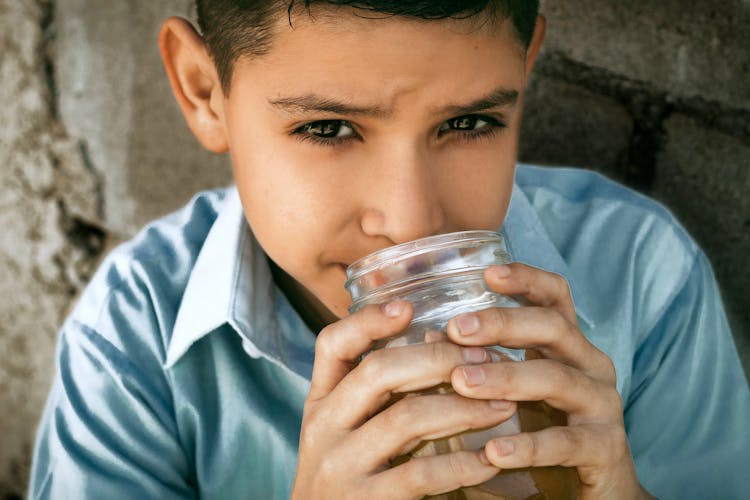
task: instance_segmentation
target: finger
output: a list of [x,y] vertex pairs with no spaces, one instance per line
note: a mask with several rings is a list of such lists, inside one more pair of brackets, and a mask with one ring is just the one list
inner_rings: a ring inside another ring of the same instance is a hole
[[497,425],[513,416],[516,409],[516,404],[508,401],[488,401],[467,399],[451,392],[446,394],[423,395],[403,398],[369,420],[360,427],[347,436],[344,446],[348,449],[348,455],[361,457],[367,470],[374,470],[387,459],[403,455],[410,452],[424,441],[431,441],[452,436],[450,443],[452,451],[472,449],[471,437],[466,440],[457,434],[467,431],[481,429]]
[[478,451],[463,451],[428,457],[414,458],[398,466],[382,472],[372,477],[368,485],[368,493],[372,491],[372,498],[410,498],[417,499],[429,495],[435,495],[455,490],[462,487],[479,484],[493,477],[499,471],[496,467],[489,465],[482,449]]
[[582,372],[564,364],[551,360],[539,359],[521,362],[506,362],[478,365],[469,365],[457,368],[452,372],[451,383],[456,392],[470,398],[507,400],[512,401],[545,401],[550,405],[569,414],[572,423],[585,422],[616,422],[621,420],[622,410],[621,398],[613,386],[588,376]]
[[534,348],[544,357],[565,363],[584,371],[595,377],[614,382],[614,368],[609,357],[593,345],[582,333],[575,324],[571,323],[555,310],[541,307],[503,308],[498,307],[459,315],[449,321],[446,330],[449,337],[453,342],[465,345],[500,345],[510,348]]
[[570,322],[577,325],[577,319],[568,283],[561,275],[557,274],[516,262],[506,265],[489,267],[484,274],[485,279],[490,289],[503,295],[520,296],[527,300],[531,304],[555,309]]
[[472,363],[484,363],[492,361],[492,355],[488,350],[478,347],[461,347],[449,342],[436,342],[432,343],[381,349],[371,353],[348,374],[339,383],[328,395],[324,403],[317,410],[319,419],[334,419],[345,428],[355,428],[378,411],[395,395],[434,388],[449,382],[452,370],[457,366]]
[[560,465],[568,467],[584,467],[597,466],[618,462],[630,452],[623,426],[594,424],[580,426],[550,427],[537,432],[525,433],[494,439],[488,442],[485,447],[486,456],[491,463],[499,468],[508,469]]
[[315,401],[327,395],[355,365],[361,355],[371,348],[375,341],[395,335],[406,328],[412,316],[412,306],[408,302],[397,301],[384,304],[369,306],[326,327],[319,333],[315,347],[315,358],[308,400]]

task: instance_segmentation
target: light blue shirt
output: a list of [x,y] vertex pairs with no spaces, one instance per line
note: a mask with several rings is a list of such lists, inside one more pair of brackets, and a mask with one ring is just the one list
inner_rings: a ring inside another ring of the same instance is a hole
[[[69,499],[288,498],[294,477],[302,409],[312,369],[315,337],[272,280],[266,257],[248,229],[235,188],[199,194],[182,210],[148,226],[135,239],[115,250],[103,263],[61,331],[57,352],[58,372],[38,431],[29,497]],[[640,480],[651,492],[664,499],[750,498],[746,475],[750,464],[750,394],[731,338],[712,271],[703,253],[662,206],[588,171],[520,166],[503,230],[514,259],[564,275],[570,284],[581,327],[589,339],[613,359],[624,405],[627,433]]]

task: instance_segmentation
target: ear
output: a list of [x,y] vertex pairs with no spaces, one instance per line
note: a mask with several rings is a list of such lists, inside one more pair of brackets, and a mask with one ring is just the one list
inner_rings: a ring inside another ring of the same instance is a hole
[[158,42],[161,55],[174,95],[189,126],[193,133],[203,146],[210,151],[218,153],[227,152],[228,146],[223,109],[224,96],[219,77],[206,45],[202,38],[187,20],[172,16],[164,22],[159,33]]
[[533,35],[526,54],[526,65],[525,69],[526,73],[525,75],[527,82],[530,75],[538,55],[542,46],[546,31],[546,20],[545,16],[540,14],[537,18]]

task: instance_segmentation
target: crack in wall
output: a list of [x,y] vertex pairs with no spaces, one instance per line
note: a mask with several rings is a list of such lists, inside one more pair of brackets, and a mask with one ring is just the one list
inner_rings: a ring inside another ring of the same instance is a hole
[[[12,244],[4,245],[0,260],[0,274],[5,278],[3,292],[13,293],[0,310],[3,325],[0,329],[0,374],[4,377],[0,395],[0,407],[14,409],[7,415],[0,411],[0,427],[9,429],[7,438],[0,447],[0,500],[22,498],[28,481],[29,465],[35,430],[28,422],[38,419],[54,365],[52,347],[55,336],[74,299],[89,280],[104,251],[107,232],[102,224],[103,181],[88,156],[85,140],[72,136],[62,122],[59,106],[60,89],[56,77],[56,2],[52,0],[31,0],[9,4],[14,7],[0,12],[2,24],[17,27],[4,42],[0,68],[12,75],[1,96],[8,116],[0,132],[8,141],[7,169],[3,173],[2,193],[9,204],[7,212],[15,223],[5,229]],[[21,293],[16,293],[12,286],[21,287]]]
[[48,106],[50,114],[55,121],[59,122],[59,111],[57,103],[59,98],[59,94],[55,79],[52,47],[56,36],[53,25],[54,19],[54,12],[55,6],[53,0],[38,0],[38,5],[40,13],[40,19],[39,23],[41,28],[42,38],[41,46],[39,50],[43,67],[46,85],[49,93]]
[[[47,93],[46,102],[52,129],[55,138],[67,141],[73,141],[77,144],[78,160],[93,181],[97,221],[90,221],[72,211],[65,201],[64,193],[55,192],[59,216],[57,222],[68,243],[83,254],[83,259],[96,263],[104,250],[107,233],[100,223],[104,218],[104,198],[103,179],[93,164],[85,139],[73,139],[67,131],[60,117],[59,110],[59,90],[56,80],[54,57],[54,44],[56,39],[55,24],[55,11],[56,5],[53,0],[38,0],[39,16],[39,24],[42,34],[38,52],[42,66]],[[53,260],[59,271],[59,275],[70,292],[75,293],[78,289],[90,276],[94,265],[82,265],[70,256],[57,255]],[[64,159],[52,148],[49,153],[53,165],[58,172]],[[71,279],[68,269],[72,264],[76,269],[77,280]]]
[[[750,110],[742,108],[735,108],[721,102],[709,100],[699,96],[677,96],[667,91],[658,89],[652,84],[632,79],[606,69],[593,66],[573,60],[559,52],[548,52],[536,68],[540,75],[550,77],[583,87],[595,93],[614,98],[628,107],[635,100],[642,96],[644,101],[650,103],[661,103],[674,111],[688,116],[707,128],[714,129],[737,139],[745,145],[750,145]],[[636,114],[634,118],[639,119],[640,115]]]
[[737,139],[744,144],[750,145],[750,110],[732,108],[724,104],[699,97],[680,97],[655,88],[653,84],[631,79],[619,74],[573,60],[559,52],[549,52],[540,60],[536,71],[541,76],[555,79],[587,90],[595,94],[611,98],[624,107],[632,117],[634,129],[629,139],[628,158],[619,166],[624,181],[629,185],[645,192],[651,191],[656,173],[658,156],[663,147],[665,136],[664,123],[675,113],[682,114],[694,120],[707,129],[712,129]]
[[99,220],[103,221],[105,218],[105,205],[106,201],[104,193],[104,186],[103,179],[96,168],[90,154],[88,144],[85,140],[79,139],[78,144],[78,148],[83,165],[94,179],[97,198],[96,201],[96,213]]

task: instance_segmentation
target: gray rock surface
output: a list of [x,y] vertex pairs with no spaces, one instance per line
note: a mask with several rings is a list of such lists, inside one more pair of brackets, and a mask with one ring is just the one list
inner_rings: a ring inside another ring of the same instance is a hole
[[625,107],[615,100],[577,85],[570,84],[553,77],[538,77],[533,79],[526,98],[519,156],[529,163],[576,166],[594,168],[617,180],[623,180],[624,165],[628,160],[630,142],[634,127],[633,118]]
[[58,86],[61,121],[72,136],[85,138],[90,164],[101,175],[104,195],[104,217],[108,230],[120,237],[126,237],[155,217],[182,206],[197,190],[224,185],[232,182],[226,157],[211,154],[203,150],[187,128],[171,93],[156,45],[158,30],[162,20],[171,15],[191,16],[190,2],[185,0],[120,2],[93,2],[89,0],[57,0],[55,12],[55,80]]
[[97,175],[89,170],[82,158],[78,141],[68,136],[51,111],[50,92],[45,73],[44,25],[45,10],[35,3],[1,0],[0,7],[0,100],[3,118],[0,123],[0,225],[3,229],[0,239],[0,334],[0,429],[2,436],[0,451],[0,498],[23,491],[34,432],[54,368],[55,333],[60,326],[74,293],[89,279],[93,263],[91,255],[100,251],[103,241],[98,207],[101,200]]
[[738,75],[750,73],[750,52],[747,48],[750,37],[750,5],[747,0],[703,1],[665,0],[661,1],[637,0],[626,2],[615,0],[577,0],[573,1],[546,1],[545,10],[550,26],[547,48],[561,53],[573,60],[579,61],[639,80],[679,97],[697,97],[750,109],[750,84]]

